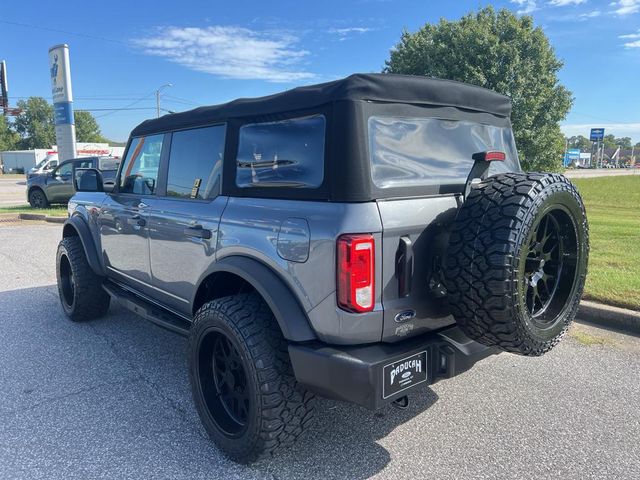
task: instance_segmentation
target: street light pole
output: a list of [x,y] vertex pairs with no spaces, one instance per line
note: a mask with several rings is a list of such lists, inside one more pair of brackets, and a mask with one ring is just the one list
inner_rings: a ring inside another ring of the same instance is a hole
[[156,102],[157,118],[161,117],[160,116],[160,92],[166,87],[171,87],[173,86],[170,82],[159,87],[156,91]]

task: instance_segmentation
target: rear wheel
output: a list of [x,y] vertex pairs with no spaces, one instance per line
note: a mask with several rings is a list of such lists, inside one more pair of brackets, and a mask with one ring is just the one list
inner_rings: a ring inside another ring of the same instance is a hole
[[110,300],[109,296],[102,287],[102,278],[94,273],[87,261],[81,240],[76,236],[64,238],[59,244],[57,255],[56,270],[59,295],[61,303],[66,315],[73,321],[83,321],[101,317],[108,311]]
[[458,213],[450,238],[445,275],[450,307],[457,322],[466,334],[481,343],[524,355],[540,355],[551,349],[560,339],[575,316],[586,279],[589,244],[587,219],[581,197],[571,182],[563,176],[554,174],[523,174],[511,173],[490,177],[473,188]]
[[287,345],[270,310],[257,294],[241,294],[210,301],[197,312],[190,332],[189,351],[189,363],[190,377],[195,405],[205,428],[212,439],[231,459],[243,463],[249,463],[294,443],[311,421],[313,413],[313,395],[296,383],[289,360]]
[[47,208],[50,205],[46,197],[46,196],[42,190],[38,188],[34,188],[29,194],[29,202],[32,208],[41,209]]

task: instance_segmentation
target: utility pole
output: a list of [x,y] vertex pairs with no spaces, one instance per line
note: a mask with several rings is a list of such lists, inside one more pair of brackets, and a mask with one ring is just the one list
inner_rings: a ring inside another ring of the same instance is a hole
[[166,87],[171,87],[173,86],[170,82],[159,87],[156,91],[156,102],[157,118],[161,117],[160,116],[160,94],[162,90]]

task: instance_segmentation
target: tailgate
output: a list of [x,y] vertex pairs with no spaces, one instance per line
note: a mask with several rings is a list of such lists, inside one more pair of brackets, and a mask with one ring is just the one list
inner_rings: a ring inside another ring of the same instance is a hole
[[458,205],[455,195],[395,200],[377,200],[383,230],[382,241],[382,302],[384,310],[383,341],[395,341],[428,331],[439,329],[456,322],[449,314],[441,284],[442,278],[440,270],[448,241],[447,228],[454,220]]

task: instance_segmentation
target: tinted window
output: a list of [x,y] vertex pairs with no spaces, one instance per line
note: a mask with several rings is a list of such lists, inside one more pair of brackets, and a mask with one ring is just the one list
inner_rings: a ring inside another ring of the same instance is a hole
[[210,127],[174,132],[172,136],[167,183],[167,195],[173,197],[206,199],[215,197],[219,192],[222,161],[224,150],[225,126]]
[[70,175],[72,174],[73,166],[72,162],[68,162],[70,163],[65,163],[60,166],[55,172],[55,176],[65,176]]
[[119,166],[120,160],[116,158],[110,157],[102,157],[104,158],[99,158],[98,164],[98,168],[101,170],[117,170],[118,166]]
[[74,168],[93,168],[94,164],[93,160],[81,160],[83,161],[74,162],[75,164]]
[[447,184],[460,184],[465,182],[473,164],[472,155],[477,152],[496,150],[504,151],[507,157],[505,162],[492,162],[490,174],[508,171],[519,171],[520,169],[511,129],[465,121],[432,118],[370,117],[369,122],[369,141],[373,181],[379,188],[385,188]]
[[163,139],[164,135],[160,134],[146,137],[140,137],[133,139],[128,150],[120,176],[120,186],[119,191],[123,193],[131,193],[145,195],[150,195],[155,192]]
[[243,187],[259,186],[264,187],[319,187],[323,179],[324,157],[325,123],[324,115],[306,117],[275,122],[245,125],[240,130],[236,180],[237,185]]

